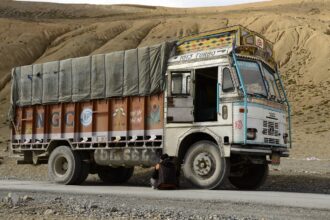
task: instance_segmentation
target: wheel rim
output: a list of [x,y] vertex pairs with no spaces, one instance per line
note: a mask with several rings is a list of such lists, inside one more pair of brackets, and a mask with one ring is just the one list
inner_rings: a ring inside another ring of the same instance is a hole
[[59,156],[55,159],[54,164],[54,170],[56,175],[58,176],[62,176],[66,174],[68,170],[68,159],[67,161],[66,157],[62,156]]
[[193,161],[193,165],[192,167],[195,174],[201,178],[206,179],[213,175],[215,168],[215,164],[214,159],[212,155],[206,152],[202,152],[202,153],[197,154]]

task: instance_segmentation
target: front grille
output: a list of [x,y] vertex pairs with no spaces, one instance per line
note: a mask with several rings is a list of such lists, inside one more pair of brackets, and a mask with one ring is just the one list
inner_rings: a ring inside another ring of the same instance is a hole
[[279,124],[276,122],[268,121],[264,120],[266,121],[263,121],[263,129],[262,133],[265,135],[270,136],[275,136],[273,137],[265,137],[264,139],[264,143],[271,144],[279,144],[280,140],[278,138],[274,138],[280,136],[279,131]]
[[271,138],[264,138],[264,143],[271,144],[279,144],[279,139]]
[[263,129],[262,133],[265,135],[272,136],[279,136],[279,124],[277,122],[267,121],[263,121]]

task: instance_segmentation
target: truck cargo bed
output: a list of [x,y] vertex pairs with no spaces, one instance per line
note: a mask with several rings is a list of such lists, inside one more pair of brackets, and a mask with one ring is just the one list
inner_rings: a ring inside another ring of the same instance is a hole
[[29,150],[45,150],[51,140],[68,140],[74,148],[83,148],[88,149],[95,148],[122,147],[133,146],[140,147],[147,146],[162,147],[163,137],[164,115],[164,100],[163,93],[152,96],[113,98],[83,102],[42,105],[36,105],[16,108],[15,122],[12,137],[12,145],[14,151]]

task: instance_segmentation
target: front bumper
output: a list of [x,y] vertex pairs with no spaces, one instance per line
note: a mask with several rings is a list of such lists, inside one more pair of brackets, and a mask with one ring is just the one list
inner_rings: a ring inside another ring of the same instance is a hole
[[278,147],[266,146],[268,147],[263,146],[259,146],[243,145],[237,145],[233,144],[235,145],[231,145],[231,154],[235,154],[254,155],[266,155],[279,154],[280,157],[289,157],[289,149],[285,147]]

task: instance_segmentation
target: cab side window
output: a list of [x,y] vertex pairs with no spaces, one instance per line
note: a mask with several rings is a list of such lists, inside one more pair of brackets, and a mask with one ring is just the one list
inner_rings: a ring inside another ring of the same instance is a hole
[[172,73],[171,76],[171,94],[174,95],[189,95],[190,93],[190,81],[191,83],[190,73],[185,73],[179,72],[181,73]]
[[231,92],[235,90],[233,82],[231,75],[230,69],[229,68],[225,68],[223,69],[222,80],[222,91],[225,92]]

